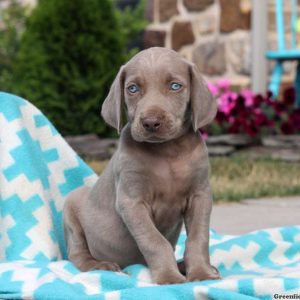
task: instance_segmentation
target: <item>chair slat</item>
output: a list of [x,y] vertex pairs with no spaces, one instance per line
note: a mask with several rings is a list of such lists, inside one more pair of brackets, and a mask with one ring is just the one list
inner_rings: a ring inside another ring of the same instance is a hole
[[278,46],[278,50],[285,50],[285,39],[284,32],[284,19],[283,4],[283,0],[276,0],[276,20],[277,32],[278,36],[277,38]]
[[291,48],[294,49],[297,47],[297,33],[296,29],[297,23],[297,0],[291,0]]
[[283,5],[287,3],[287,0],[276,0],[276,16],[277,38],[278,49],[276,50],[266,52],[265,54],[267,58],[275,60],[276,63],[273,69],[271,80],[269,85],[269,89],[273,94],[273,98],[277,98],[279,95],[280,88],[283,71],[283,62],[290,60],[294,60],[298,61],[298,65],[296,73],[296,78],[294,83],[296,94],[295,108],[296,107],[300,108],[300,50],[297,46],[297,20],[298,0],[290,0],[291,8],[290,30],[291,34],[291,48],[288,49],[286,48],[285,35],[284,10]]

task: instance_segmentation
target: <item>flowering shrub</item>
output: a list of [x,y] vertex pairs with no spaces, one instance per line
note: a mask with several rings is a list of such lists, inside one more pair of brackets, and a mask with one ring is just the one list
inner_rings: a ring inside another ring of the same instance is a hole
[[293,88],[287,89],[284,93],[284,97],[282,101],[273,100],[270,93],[264,96],[254,93],[249,90],[245,90],[239,93],[234,92],[230,88],[229,80],[221,80],[216,84],[208,83],[208,87],[212,93],[218,99],[218,110],[215,121],[205,131],[210,135],[215,135],[227,133],[236,133],[247,134],[252,137],[268,134],[300,134],[300,109],[294,109],[294,103],[295,93]]

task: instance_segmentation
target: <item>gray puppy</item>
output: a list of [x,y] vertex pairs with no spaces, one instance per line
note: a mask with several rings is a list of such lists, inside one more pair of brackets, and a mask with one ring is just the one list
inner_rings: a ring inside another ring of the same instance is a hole
[[[121,134],[119,145],[108,165],[92,189],[85,187],[73,191],[66,200],[63,214],[69,259],[82,271],[97,269],[117,271],[129,265],[139,263],[148,265],[154,282],[161,284],[220,278],[218,271],[210,263],[208,248],[209,244],[209,223],[212,204],[211,190],[208,179],[209,168],[208,155],[205,145],[197,130],[212,121],[216,113],[216,103],[195,66],[183,59],[174,51],[164,48],[155,47],[140,52],[121,68],[102,107],[102,116],[106,122],[117,129]],[[183,222],[186,227],[187,237],[184,261],[180,266],[181,273],[175,259],[174,250]],[[128,122],[122,130],[122,114],[125,106]]]

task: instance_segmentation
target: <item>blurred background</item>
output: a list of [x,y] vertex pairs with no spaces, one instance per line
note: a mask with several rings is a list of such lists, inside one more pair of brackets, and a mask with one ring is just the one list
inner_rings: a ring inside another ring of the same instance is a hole
[[71,145],[99,174],[117,146],[116,133],[99,117],[100,107],[120,66],[140,50],[155,46],[172,48],[186,58],[196,64],[206,79],[212,93],[218,99],[219,107],[216,120],[201,132],[207,141],[212,164],[211,180],[214,188],[215,199],[221,201],[234,201],[255,197],[300,195],[300,67],[296,67],[300,59],[299,41],[300,23],[298,18],[299,4],[296,0],[93,0],[0,0],[0,90],[16,94],[27,99],[38,107],[50,119]]

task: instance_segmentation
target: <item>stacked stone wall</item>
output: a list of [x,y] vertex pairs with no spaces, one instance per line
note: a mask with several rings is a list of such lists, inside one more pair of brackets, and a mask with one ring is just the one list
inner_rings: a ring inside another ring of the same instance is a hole
[[[221,78],[225,78],[230,80],[233,86],[239,88],[250,87],[251,83],[252,50],[251,47],[251,24],[252,0],[147,0],[146,16],[150,22],[144,36],[144,46],[147,48],[153,46],[162,46],[174,49],[180,53],[189,60],[195,63],[207,79],[212,81],[216,81]],[[268,1],[268,49],[273,50],[277,47],[275,0],[261,0]],[[284,64],[285,71],[283,79],[283,87],[292,83],[295,69],[295,63],[291,62]],[[289,0],[285,0],[284,3],[286,38],[288,44],[290,40],[290,19],[291,9]],[[272,70],[273,62],[268,62],[268,72],[270,76]]]

